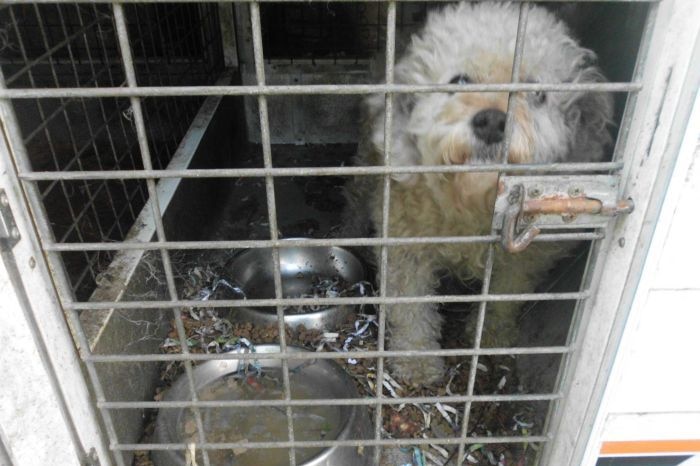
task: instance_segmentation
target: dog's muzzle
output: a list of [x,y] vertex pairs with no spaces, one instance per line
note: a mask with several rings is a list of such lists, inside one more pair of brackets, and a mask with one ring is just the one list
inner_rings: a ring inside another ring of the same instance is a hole
[[479,112],[472,118],[471,125],[475,135],[479,139],[483,142],[488,145],[499,143],[504,139],[504,135],[506,118],[506,114],[498,109],[490,108]]

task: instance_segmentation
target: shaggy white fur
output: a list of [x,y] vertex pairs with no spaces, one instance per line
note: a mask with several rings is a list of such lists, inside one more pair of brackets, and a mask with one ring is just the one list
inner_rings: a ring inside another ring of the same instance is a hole
[[[397,61],[395,82],[417,84],[459,82],[510,83],[518,18],[518,5],[488,2],[451,5],[430,14],[422,32],[414,36],[403,57]],[[391,165],[396,166],[497,163],[502,152],[503,116],[507,106],[508,93],[427,93],[395,96]],[[611,138],[607,129],[612,113],[612,100],[606,93],[521,93],[515,96],[514,121],[509,157],[511,163],[600,161]],[[392,175],[389,232],[391,237],[489,235],[498,173]],[[521,73],[521,81],[551,83],[603,81],[603,77],[594,65],[595,55],[571,38],[565,25],[542,7],[530,8]],[[390,296],[420,296],[434,294],[439,270],[448,269],[461,279],[482,278],[487,245],[480,244],[389,247],[387,291]],[[491,293],[531,293],[555,261],[571,248],[571,244],[536,243],[520,254],[513,255],[496,250]],[[422,350],[439,348],[442,320],[433,304],[391,305],[388,310],[388,347],[392,350]],[[358,237],[371,229],[381,232],[381,182],[367,177],[358,177],[348,186],[346,219]],[[366,127],[359,147],[357,164],[381,165],[384,154],[384,97],[380,95],[366,99]],[[503,302],[489,306],[482,343],[487,346],[512,344],[516,335],[516,313],[519,303]],[[440,357],[390,358],[389,363],[394,375],[414,383],[429,383],[443,376],[444,364]],[[370,219],[371,225],[361,225],[362,218]]]

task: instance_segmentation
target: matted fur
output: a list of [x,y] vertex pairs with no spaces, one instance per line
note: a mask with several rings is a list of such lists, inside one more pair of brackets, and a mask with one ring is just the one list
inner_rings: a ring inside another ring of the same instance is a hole
[[[454,76],[465,75],[475,83],[510,83],[518,18],[518,5],[491,3],[451,5],[430,14],[422,32],[413,37],[403,57],[397,60],[395,82],[409,84],[448,83]],[[506,111],[508,93],[430,93],[396,96],[390,161],[393,166],[496,163],[502,152],[501,143],[485,145],[472,131],[471,120],[477,112],[490,108]],[[510,163],[580,162],[601,160],[610,138],[607,128],[612,112],[612,101],[608,94],[550,92],[545,95],[525,92],[515,95],[514,122],[509,157]],[[391,237],[489,235],[497,177],[496,173],[392,175],[389,232]],[[558,83],[603,81],[603,77],[594,65],[595,55],[571,38],[565,25],[542,7],[530,8],[520,80],[527,82]],[[462,279],[482,278],[487,245],[481,244],[389,247],[387,292],[391,296],[418,296],[434,294],[439,270],[447,269]],[[522,253],[513,255],[497,249],[490,291],[494,293],[531,293],[556,259],[572,248],[571,244],[535,243]],[[388,309],[388,349],[395,350],[438,349],[442,322],[434,304],[391,305]],[[372,227],[376,233],[381,231],[382,184],[375,178],[359,177],[347,189],[348,208],[345,215],[349,235],[363,235]],[[366,100],[366,120],[356,163],[366,165],[382,165],[384,156],[384,96],[372,96]],[[503,345],[512,344],[516,334],[515,311],[521,303],[503,302],[489,306],[483,343]],[[395,376],[417,383],[434,381],[443,375],[444,365],[441,357],[392,358],[388,361]],[[362,218],[372,223],[362,225]]]

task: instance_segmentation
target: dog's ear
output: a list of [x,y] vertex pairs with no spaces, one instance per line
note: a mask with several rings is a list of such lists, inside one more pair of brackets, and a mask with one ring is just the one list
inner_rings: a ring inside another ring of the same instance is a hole
[[[393,106],[393,116],[391,146],[391,166],[412,166],[420,164],[421,158],[413,137],[406,129],[415,103],[415,97],[407,94],[394,95]],[[376,95],[368,98],[365,102],[371,124],[371,141],[374,148],[380,156],[384,157],[384,145],[385,99],[383,95]],[[397,181],[405,183],[412,183],[418,178],[414,174],[393,174],[392,178]]]
[[[568,102],[565,109],[565,120],[572,134],[570,152],[568,158],[571,162],[600,161],[604,158],[606,146],[612,143],[612,138],[608,127],[612,124],[613,108],[613,100],[610,93],[594,92],[586,92],[575,95],[573,99]],[[605,78],[596,70],[592,69],[582,75],[583,79],[577,79],[576,82],[602,82]]]

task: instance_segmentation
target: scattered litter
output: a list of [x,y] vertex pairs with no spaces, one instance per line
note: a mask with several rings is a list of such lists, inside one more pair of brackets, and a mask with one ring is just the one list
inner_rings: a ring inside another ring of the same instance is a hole
[[491,450],[485,450],[485,453],[488,460],[491,465],[496,466],[498,465],[498,461],[497,461],[495,456]]
[[518,427],[525,428],[531,428],[534,426],[534,422],[527,422],[522,420],[521,417],[522,415],[523,417],[523,413],[518,413],[513,416],[513,421],[515,422],[515,426],[513,430],[517,430]]
[[453,396],[454,394],[451,389],[451,385],[455,377],[459,374],[459,370],[463,364],[464,363],[460,363],[455,366],[449,369],[449,379],[446,386],[445,390],[448,395]]
[[[458,410],[450,406],[446,406],[439,402],[437,402],[435,406],[439,412],[452,428],[452,429],[456,431],[460,430],[458,423],[458,418],[459,414]],[[453,421],[451,417],[448,413],[448,411],[455,415],[455,420]]]
[[133,107],[129,107],[129,108],[125,110],[122,112],[122,116],[128,121],[132,123],[133,123],[134,114],[134,110]]
[[[235,456],[241,455],[247,451],[249,449],[248,448],[243,446],[233,447],[232,451]],[[239,441],[242,442],[248,442],[248,439],[243,439]]]
[[234,286],[226,280],[222,278],[217,278],[219,279],[214,280],[210,287],[205,287],[200,290],[198,294],[198,299],[205,301],[210,299],[216,292],[220,287],[224,287],[232,292],[236,295],[236,299],[246,299],[246,295],[242,288],[238,286]]
[[443,466],[445,460],[435,455],[431,452],[427,450],[421,450],[422,453],[425,459],[426,460],[424,464],[429,465],[439,466]]
[[[443,457],[447,459],[450,455],[448,451],[444,448],[439,445],[433,444],[429,444],[430,447],[434,449]],[[424,438],[428,438],[428,437],[425,433],[423,436]]]
[[[300,298],[312,298],[316,299],[323,298],[356,297],[370,296],[374,294],[373,289],[370,283],[365,281],[350,284],[340,277],[327,278],[315,276],[311,279],[311,288],[310,293],[305,293],[295,297]],[[321,311],[326,307],[321,304],[311,304],[309,305],[291,306],[284,309],[284,312],[288,314],[302,314]]]
[[479,462],[475,457],[470,454],[469,453],[466,457],[466,460],[471,463],[474,464],[478,464]]
[[507,381],[506,376],[503,376],[499,381],[497,386],[498,390],[502,390],[505,386]]
[[186,460],[185,466],[198,466],[196,459],[196,447],[195,443],[188,443],[185,458],[185,462]]
[[[376,359],[370,358],[352,358],[353,351],[377,351],[378,320],[374,313],[369,308],[336,328],[323,332],[302,327],[285,329],[287,344],[306,348],[315,351],[338,352],[339,362],[353,379],[362,397],[375,397],[377,389]],[[228,321],[222,311],[212,308],[183,308],[181,314],[186,334],[186,343],[192,353],[217,353],[229,351],[255,351],[254,345],[279,342],[279,325],[259,326]],[[427,403],[387,404],[382,411],[382,438],[426,439],[453,436],[460,431],[464,403],[437,402]],[[543,416],[523,404],[495,403],[472,403],[470,410],[469,435],[478,437],[500,435],[528,435],[543,423]],[[432,386],[413,386],[393,377],[387,369],[381,386],[386,397],[401,398],[464,395],[468,393],[471,356],[450,356],[445,359],[449,368],[446,379]],[[218,271],[214,265],[194,265],[177,274],[182,297],[193,300],[245,299],[245,293]],[[512,359],[496,356],[480,356],[472,393],[522,393]],[[471,444],[464,458],[464,464],[498,465],[499,461],[507,466],[529,464],[535,456],[538,445],[524,442],[520,444]],[[442,466],[456,463],[457,445],[427,444],[419,447],[409,447],[413,458],[411,466]],[[162,380],[156,399],[169,384],[184,371],[183,362],[170,362],[163,365]],[[171,324],[170,332],[163,338],[160,348],[163,353],[181,353],[182,347],[175,326]],[[330,296],[340,292],[337,282],[318,281],[316,291]],[[458,328],[446,329],[445,348],[463,348],[466,344],[449,334]],[[353,284],[356,293],[365,294],[374,292],[367,282]],[[254,359],[241,376],[245,381],[248,373],[256,371]],[[136,462],[134,466],[148,466],[148,462]],[[376,407],[367,406],[371,417]],[[145,451],[139,458],[149,458]]]
[[389,428],[391,433],[400,438],[411,438],[420,432],[421,428],[418,423],[408,418],[401,413],[397,412],[393,412],[390,417]]
[[425,461],[425,456],[423,451],[418,447],[413,447],[413,461],[415,466],[426,466]]

